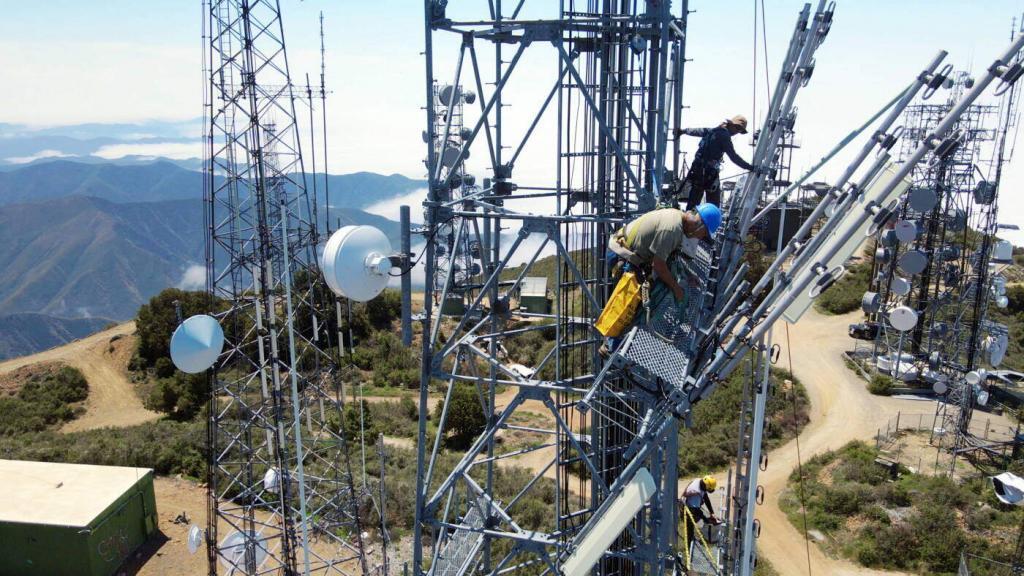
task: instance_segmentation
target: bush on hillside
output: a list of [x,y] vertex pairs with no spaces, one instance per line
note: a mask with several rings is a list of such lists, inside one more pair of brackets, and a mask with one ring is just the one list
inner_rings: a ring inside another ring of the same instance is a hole
[[25,434],[14,437],[0,436],[0,458],[56,462],[153,468],[157,474],[181,474],[195,478],[205,477],[208,450],[205,446],[205,422],[174,422],[167,419],[124,428],[108,428],[64,434],[52,431]]
[[389,331],[381,330],[373,333],[370,339],[351,350],[349,360],[360,369],[372,372],[373,385],[381,387],[394,386],[414,388],[418,386],[420,378],[419,361],[414,355],[412,349],[403,345],[399,336]]
[[868,384],[868,389],[871,394],[886,396],[890,395],[893,386],[891,377],[880,374],[874,374]]
[[833,314],[842,314],[854,311],[860,307],[863,294],[869,288],[871,273],[871,265],[867,262],[850,265],[845,275],[826,290],[816,299],[816,304],[819,310]]
[[[749,360],[745,360],[710,397],[696,404],[692,416],[693,427],[680,429],[679,450],[679,472],[684,478],[724,468],[735,461],[738,431],[739,406],[743,397],[744,379],[749,379]],[[773,368],[771,376],[775,392],[769,399],[766,418],[769,424],[764,440],[767,449],[777,446],[796,435],[808,421],[808,400],[804,387],[787,372]],[[792,387],[781,386],[785,379],[793,382]]]
[[[891,480],[886,470],[874,462],[880,452],[863,442],[854,441],[837,450],[818,455],[805,462],[802,468],[791,473],[789,488],[779,502],[795,526],[802,527],[801,503],[805,506],[808,528],[819,530],[826,536],[825,547],[869,567],[901,570],[919,573],[956,573],[961,550],[1004,561],[1012,554],[1016,530],[1024,511],[998,505],[984,476],[964,480],[911,474],[903,467],[897,480]],[[988,530],[983,534],[970,533],[966,529],[976,525],[1013,527],[1008,530]]]
[[[482,432],[486,425],[486,417],[480,403],[476,389],[473,385],[464,383],[455,383],[448,402],[448,413],[445,425],[445,430],[448,435],[444,440],[446,447],[455,450],[465,450],[471,445],[476,436]],[[436,406],[434,416],[435,422],[439,422],[444,404],[439,402]]]
[[65,366],[42,374],[33,374],[14,396],[0,397],[0,436],[12,436],[32,432],[39,432],[73,419],[79,413],[75,404],[85,400],[88,395],[88,384],[81,372],[74,368]]

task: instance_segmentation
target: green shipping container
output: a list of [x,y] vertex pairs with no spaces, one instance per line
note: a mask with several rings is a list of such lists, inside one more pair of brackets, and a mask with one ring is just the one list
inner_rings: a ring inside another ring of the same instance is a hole
[[107,576],[112,574],[158,529],[152,469],[5,460],[0,460],[0,576],[17,575],[78,575]]

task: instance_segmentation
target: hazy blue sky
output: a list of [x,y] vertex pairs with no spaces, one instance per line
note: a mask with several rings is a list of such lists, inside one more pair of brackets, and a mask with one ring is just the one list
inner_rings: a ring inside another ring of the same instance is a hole
[[[184,120],[200,116],[204,79],[201,73],[201,2],[116,0],[92,1],[48,0],[36,3],[6,2],[0,31],[0,122],[51,125],[84,122],[138,121],[155,118]],[[366,170],[422,177],[424,85],[422,3],[416,0],[282,0],[293,80],[319,73],[318,12],[323,11],[326,19],[328,83],[334,94],[329,99],[331,172]],[[831,34],[818,52],[816,74],[800,96],[797,130],[804,148],[795,165],[805,167],[902,89],[940,48],[950,51],[949,61],[962,68],[982,71],[1007,44],[1013,16],[1024,10],[1022,1],[840,0]],[[689,125],[710,125],[739,112],[753,117],[753,1],[692,0],[688,54],[694,61],[687,67],[686,92]],[[553,80],[553,52],[532,49],[508,97],[510,121],[528,119]],[[769,63],[773,85],[778,63],[802,2],[766,0]],[[1018,190],[1024,179],[1024,159],[1018,159],[1009,171],[1002,193],[1002,220],[1024,223],[1024,203]],[[547,139],[527,150],[517,170],[524,178],[545,174],[552,159]],[[439,74],[453,68],[455,52],[451,42],[438,45]],[[759,108],[766,100],[762,68],[757,81]],[[526,1],[548,10],[558,6],[554,1]],[[453,0],[451,10],[458,10],[471,0]],[[749,157],[747,142],[738,142],[739,151]]]

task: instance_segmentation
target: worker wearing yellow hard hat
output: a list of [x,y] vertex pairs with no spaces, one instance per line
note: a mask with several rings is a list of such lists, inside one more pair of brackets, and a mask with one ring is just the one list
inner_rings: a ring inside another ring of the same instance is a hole
[[[711,475],[707,475],[701,478],[696,478],[687,485],[683,493],[683,500],[680,504],[686,508],[681,515],[687,524],[685,530],[687,537],[687,546],[689,547],[693,540],[697,527],[697,522],[701,521],[707,524],[717,525],[721,522],[716,516],[709,495],[717,489],[717,479]],[[703,513],[705,506],[708,512],[707,516]]]

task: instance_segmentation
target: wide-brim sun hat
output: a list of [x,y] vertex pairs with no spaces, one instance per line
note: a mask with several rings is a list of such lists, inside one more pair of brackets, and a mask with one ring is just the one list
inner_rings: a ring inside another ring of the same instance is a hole
[[747,119],[742,115],[738,115],[726,120],[726,124],[738,128],[740,134],[747,134]]

